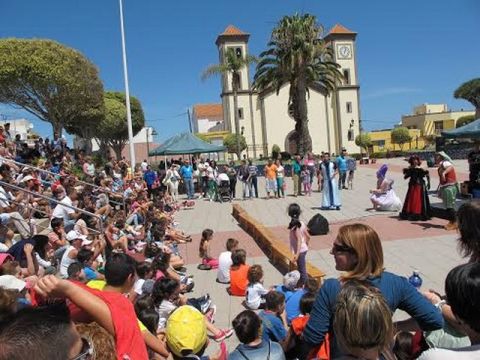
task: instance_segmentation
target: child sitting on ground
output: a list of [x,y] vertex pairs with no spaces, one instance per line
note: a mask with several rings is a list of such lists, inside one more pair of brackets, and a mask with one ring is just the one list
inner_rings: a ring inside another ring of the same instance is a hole
[[218,259],[213,258],[210,253],[210,242],[213,237],[213,230],[209,229],[205,229],[202,233],[202,237],[200,241],[199,251],[199,255],[202,260],[202,264],[205,270],[213,269],[217,269],[219,264]]
[[262,320],[263,339],[267,341],[272,341],[280,343],[285,350],[287,334],[287,325],[285,309],[285,298],[284,294],[276,291],[270,291],[265,298],[265,310],[261,311],[259,315]]
[[249,283],[247,290],[246,301],[245,303],[246,307],[252,310],[256,310],[264,307],[265,303],[265,296],[269,291],[263,287],[263,268],[259,265],[252,265],[248,271],[247,276]]
[[217,282],[224,284],[230,284],[230,268],[232,264],[232,252],[237,249],[238,245],[238,240],[231,238],[229,238],[226,243],[226,247],[227,251],[222,252],[219,256],[218,262],[219,262],[218,270],[217,275]]
[[289,330],[286,343],[288,344],[287,347],[292,353],[298,353],[296,347],[299,343],[300,338],[307,323],[309,319],[313,306],[315,299],[315,293],[306,292],[302,297],[300,301],[300,310],[301,314],[297,317],[293,318],[291,322],[291,326]]
[[247,275],[248,273],[249,267],[246,263],[246,254],[245,250],[241,249],[236,249],[232,254],[232,265],[230,269],[230,284],[229,291],[230,295],[239,296],[245,296],[248,283],[248,279]]

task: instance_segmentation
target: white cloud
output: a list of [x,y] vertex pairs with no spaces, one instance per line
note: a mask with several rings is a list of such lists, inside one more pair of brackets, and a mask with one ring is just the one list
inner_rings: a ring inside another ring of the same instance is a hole
[[422,89],[417,88],[401,87],[390,87],[382,89],[381,89],[368,93],[368,92],[361,97],[364,99],[374,99],[389,96],[403,94],[415,93],[422,92]]

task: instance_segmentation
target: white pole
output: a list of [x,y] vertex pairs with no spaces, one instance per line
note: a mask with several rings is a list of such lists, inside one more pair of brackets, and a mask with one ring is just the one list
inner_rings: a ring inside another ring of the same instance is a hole
[[130,161],[133,174],[135,168],[136,160],[135,155],[135,151],[133,139],[133,133],[132,124],[130,103],[129,86],[128,80],[127,61],[126,52],[125,37],[123,15],[123,0],[119,0],[120,15],[121,35],[122,45],[123,67],[124,73],[125,91],[126,99],[127,121],[129,142],[130,156]]

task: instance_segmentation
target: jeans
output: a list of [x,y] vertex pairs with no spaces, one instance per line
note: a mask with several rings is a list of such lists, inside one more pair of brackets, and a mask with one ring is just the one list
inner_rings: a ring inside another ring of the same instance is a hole
[[339,177],[338,188],[339,190],[345,187],[345,186],[347,171],[339,171]]
[[128,219],[127,217],[126,224],[128,225],[132,225],[132,223],[136,226],[140,225],[138,224],[143,224],[143,218],[140,214],[136,213],[133,213]]
[[201,184],[203,195],[203,197],[207,197],[208,185],[208,176],[203,176],[201,179]]
[[235,179],[230,179],[230,190],[231,198],[235,198],[236,194],[236,186],[237,180]]
[[300,279],[298,287],[304,285],[307,280],[308,276],[306,266],[306,259],[307,251],[305,251],[298,254],[297,265],[298,270],[300,273]]
[[[258,185],[257,176],[252,176],[251,179],[251,184],[255,190],[255,197],[258,198],[259,196],[258,189]],[[249,196],[252,197],[252,194]]]
[[184,178],[185,185],[186,187],[186,191],[188,199],[193,199],[194,197],[194,186],[193,179],[191,178]]

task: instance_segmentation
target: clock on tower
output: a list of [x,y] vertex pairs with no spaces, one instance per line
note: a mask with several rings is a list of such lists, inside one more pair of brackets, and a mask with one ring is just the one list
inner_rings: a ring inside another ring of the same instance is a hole
[[351,44],[337,44],[337,58],[340,59],[351,59],[352,55],[352,49]]

